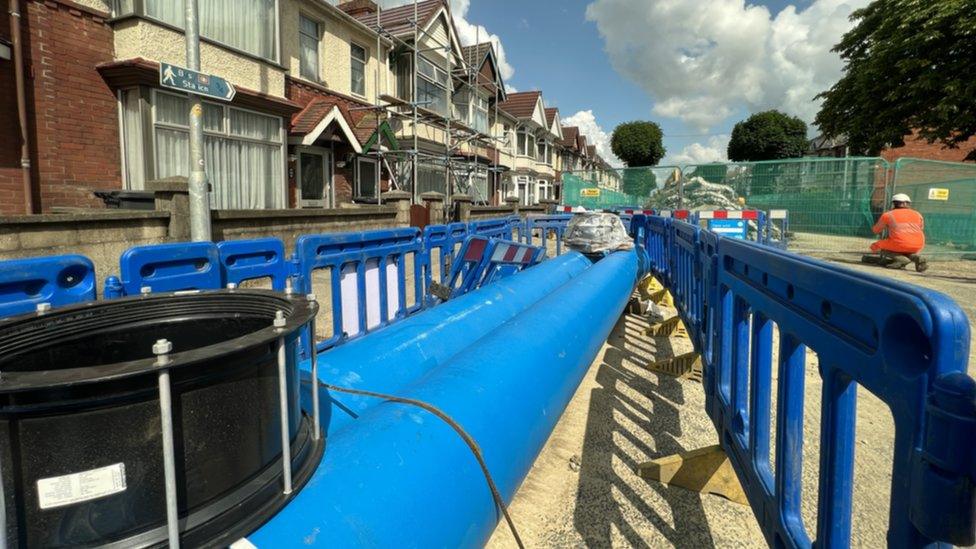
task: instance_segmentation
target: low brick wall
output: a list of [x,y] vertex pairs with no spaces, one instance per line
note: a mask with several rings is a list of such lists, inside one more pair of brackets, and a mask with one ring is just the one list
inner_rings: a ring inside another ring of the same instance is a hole
[[[185,240],[171,237],[170,213],[166,211],[106,210],[79,210],[78,212],[24,216],[0,216],[0,260],[67,254],[81,254],[95,262],[99,291],[107,275],[119,274],[119,255],[133,246],[157,244]],[[282,238],[289,256],[293,250],[298,235],[360,231],[401,226],[397,217],[397,208],[389,205],[337,209],[212,211],[213,241],[269,237]]]
[[88,257],[96,264],[96,272],[99,286],[107,275],[119,273],[118,263],[120,254],[131,246],[157,244],[169,241],[168,233],[169,213],[160,211],[108,210],[87,210],[83,213],[55,214],[0,217],[0,260],[66,254],[80,254]]
[[331,209],[257,210],[219,210],[212,213],[212,229],[214,241],[271,237],[279,238],[283,241],[288,254],[292,253],[296,238],[301,235],[361,231],[401,226],[397,221],[397,209],[389,206],[367,206],[363,207]]
[[470,210],[469,221],[494,218],[509,216],[516,213],[513,209],[507,206],[472,206]]

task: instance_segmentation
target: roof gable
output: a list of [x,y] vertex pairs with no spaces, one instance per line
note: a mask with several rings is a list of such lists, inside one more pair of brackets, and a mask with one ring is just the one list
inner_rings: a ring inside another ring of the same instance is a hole
[[537,91],[510,93],[505,101],[500,104],[498,107],[518,119],[531,119],[535,113],[541,97],[541,92]]

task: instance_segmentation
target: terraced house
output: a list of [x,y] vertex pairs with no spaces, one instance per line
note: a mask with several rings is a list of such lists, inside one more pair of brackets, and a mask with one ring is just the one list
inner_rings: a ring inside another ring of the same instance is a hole
[[[382,11],[372,0],[208,0],[200,2],[201,71],[225,77],[238,91],[232,102],[204,101],[205,153],[214,209],[328,208],[347,203],[377,203],[386,189],[406,190],[419,203],[424,193],[439,192],[448,201],[461,193],[480,203],[498,204],[515,195],[523,205],[559,197],[561,172],[604,168],[576,128],[562,128],[558,110],[546,107],[541,92],[506,93],[495,50],[489,42],[461,45],[447,0],[428,0]],[[54,208],[103,206],[94,193],[102,189],[145,190],[149,181],[188,174],[187,96],[160,86],[159,63],[185,65],[184,0],[20,0],[24,87],[17,91],[14,62],[0,57],[0,213],[47,212]],[[25,98],[27,123],[21,135],[16,97]],[[0,42],[11,43],[12,30],[5,18],[0,25]]]

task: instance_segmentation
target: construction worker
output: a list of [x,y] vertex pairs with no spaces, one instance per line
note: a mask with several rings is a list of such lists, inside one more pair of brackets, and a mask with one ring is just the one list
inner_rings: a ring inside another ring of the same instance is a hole
[[887,267],[895,269],[902,269],[910,263],[914,263],[916,271],[923,272],[928,268],[927,261],[918,254],[925,247],[924,220],[922,215],[911,207],[911,198],[905,194],[899,193],[892,197],[893,209],[883,213],[871,230],[877,235],[887,229],[887,237],[873,243],[870,247],[872,251],[879,252]]

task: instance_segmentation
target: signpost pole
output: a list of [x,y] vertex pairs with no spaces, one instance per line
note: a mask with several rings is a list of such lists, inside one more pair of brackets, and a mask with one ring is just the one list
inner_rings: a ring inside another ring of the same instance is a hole
[[[190,218],[190,233],[192,241],[208,241],[212,240],[208,182],[203,151],[203,106],[200,95],[192,92],[189,96],[190,107],[189,116],[190,152],[189,156],[191,165],[188,186]],[[185,0],[185,27],[187,67],[194,71],[200,71],[198,0]]]

